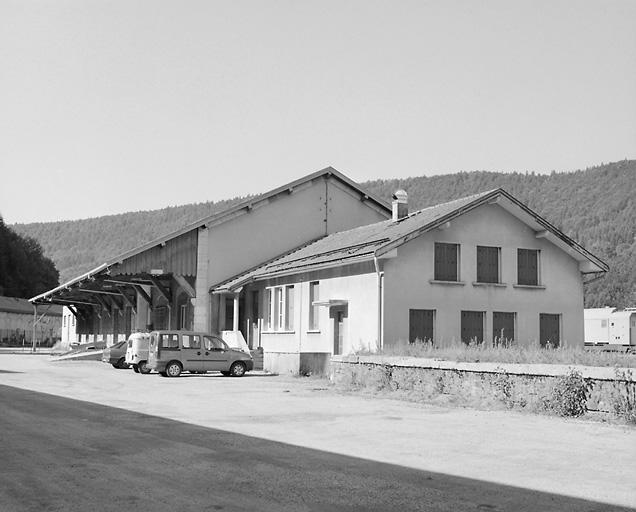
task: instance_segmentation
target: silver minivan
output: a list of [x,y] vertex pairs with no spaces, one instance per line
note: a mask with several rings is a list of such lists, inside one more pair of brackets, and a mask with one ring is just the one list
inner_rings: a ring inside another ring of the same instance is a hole
[[177,377],[184,371],[192,373],[205,373],[209,371],[219,371],[225,376],[241,377],[248,371],[253,370],[253,360],[249,353],[229,347],[218,335],[189,331],[166,330],[164,331],[153,331],[150,335],[150,343],[148,357],[148,367],[155,370],[164,376]]

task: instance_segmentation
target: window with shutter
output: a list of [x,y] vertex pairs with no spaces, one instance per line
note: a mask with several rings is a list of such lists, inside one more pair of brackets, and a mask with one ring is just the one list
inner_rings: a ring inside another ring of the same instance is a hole
[[560,314],[552,314],[540,313],[540,343],[541,347],[546,347],[557,348],[560,344]]
[[531,249],[518,249],[517,261],[518,265],[518,275],[517,280],[519,285],[526,285],[535,286],[539,285],[538,267],[539,251]]
[[484,337],[484,312],[478,311],[461,311],[461,340],[466,344],[479,344],[483,343]]
[[409,312],[409,342],[413,343],[417,341],[422,342],[428,342],[432,343],[434,338],[434,310],[410,309]]
[[458,262],[459,244],[439,243],[435,243],[434,270],[434,279],[441,281],[458,281]]
[[477,282],[486,283],[499,283],[499,256],[500,248],[496,247],[477,246]]
[[515,340],[515,319],[516,313],[512,312],[493,312],[493,346],[508,346]]

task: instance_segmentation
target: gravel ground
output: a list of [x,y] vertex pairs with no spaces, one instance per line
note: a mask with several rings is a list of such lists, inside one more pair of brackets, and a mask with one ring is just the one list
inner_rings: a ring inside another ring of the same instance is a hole
[[[241,379],[225,378],[215,374],[167,379],[154,374],[144,376],[95,361],[77,362],[53,362],[44,357],[0,354],[0,384],[103,405],[257,439],[282,443],[290,449],[300,447],[316,450],[320,453],[391,465],[387,475],[415,469],[418,476],[403,475],[410,486],[424,474],[443,478],[447,485],[421,498],[434,510],[446,510],[443,506],[454,494],[458,497],[457,510],[471,509],[516,510],[609,510],[608,504],[636,508],[636,430],[632,427],[520,414],[512,412],[445,408],[381,398],[338,394],[323,380],[249,374]],[[335,502],[326,508],[308,506],[307,510],[340,510]],[[2,429],[2,444],[10,443],[7,427]],[[304,481],[307,490],[313,489],[312,481]],[[2,388],[0,396],[8,395],[7,388]],[[54,434],[64,437],[63,431]]]

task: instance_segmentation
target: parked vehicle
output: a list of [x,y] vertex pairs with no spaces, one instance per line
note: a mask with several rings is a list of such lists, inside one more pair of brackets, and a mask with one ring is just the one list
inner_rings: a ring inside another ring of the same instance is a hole
[[240,350],[231,348],[217,335],[206,333],[186,331],[153,331],[150,336],[150,345],[148,359],[148,366],[164,376],[177,377],[184,371],[188,371],[192,373],[204,373],[208,371],[219,371],[226,376],[241,377],[248,371],[253,370],[253,361],[251,355]]
[[617,351],[636,352],[636,308],[626,308],[622,310],[610,307],[603,308],[592,308],[584,310],[584,324],[585,346],[608,351]]
[[127,342],[127,346],[125,356],[125,362],[131,366],[136,373],[147,374],[151,372],[151,370],[148,366],[148,352],[150,337],[149,333],[132,333]]
[[[126,348],[126,341],[120,341],[111,346],[104,349],[102,355],[102,361],[111,364],[114,368],[121,369],[126,369],[130,366],[125,362]],[[93,350],[96,347],[92,347]]]

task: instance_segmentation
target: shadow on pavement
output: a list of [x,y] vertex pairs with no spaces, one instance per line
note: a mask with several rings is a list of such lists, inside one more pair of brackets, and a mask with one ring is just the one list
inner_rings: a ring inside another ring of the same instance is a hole
[[[146,510],[303,511],[575,511],[579,512],[631,510],[576,498],[409,468],[310,449],[75,400],[0,385],[0,434],[2,453],[0,500],[3,510],[20,511],[53,510],[76,511]],[[369,456],[373,457],[373,446],[383,439],[369,439]],[[166,413],[171,413],[167,402]]]

